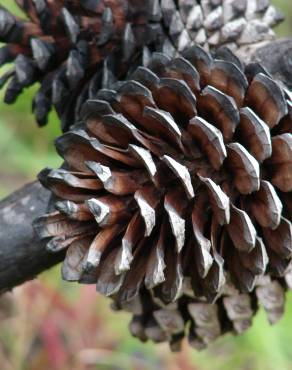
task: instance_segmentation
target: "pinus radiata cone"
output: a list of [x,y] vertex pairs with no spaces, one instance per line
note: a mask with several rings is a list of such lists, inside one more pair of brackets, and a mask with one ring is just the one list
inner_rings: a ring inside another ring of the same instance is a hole
[[136,66],[147,65],[150,53],[154,51],[163,52],[171,56],[181,51],[192,43],[196,43],[206,48],[224,45],[236,50],[240,46],[273,38],[275,33],[270,29],[282,19],[282,15],[266,0],[145,0],[15,0],[27,16],[27,19],[20,19],[1,7],[0,12],[0,41],[7,44],[0,49],[0,66],[14,60],[14,67],[0,78],[0,87],[8,81],[4,101],[12,104],[24,88],[39,81],[41,85],[33,100],[33,110],[39,125],[46,124],[51,107],[54,106],[61,120],[64,132],[79,117],[80,108],[86,99],[94,97],[100,88],[109,88],[118,79],[124,78],[129,70]]
[[131,333],[142,340],[169,341],[173,350],[179,349],[182,338],[188,335],[190,344],[197,348],[203,348],[211,341],[226,332],[240,333],[249,327],[259,304],[263,305],[272,324],[281,317],[284,307],[284,290],[292,284],[289,269],[292,250],[291,201],[292,179],[292,106],[290,93],[274,81],[259,65],[251,64],[243,68],[239,60],[230,53],[230,61],[214,58],[200,46],[194,46],[182,52],[183,57],[171,58],[162,53],[154,54],[147,67],[138,67],[126,81],[118,82],[110,89],[102,89],[82,106],[81,120],[68,132],[56,140],[57,151],[64,159],[64,165],[58,170],[44,169],[39,177],[43,185],[52,191],[55,210],[35,221],[35,228],[41,238],[49,238],[47,248],[52,251],[68,250],[62,268],[63,279],[96,285],[97,291],[113,299],[113,308],[132,311]]

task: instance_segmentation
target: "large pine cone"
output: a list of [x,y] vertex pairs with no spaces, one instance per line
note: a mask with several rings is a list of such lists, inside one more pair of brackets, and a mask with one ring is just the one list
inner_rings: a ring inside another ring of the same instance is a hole
[[275,322],[283,312],[285,286],[291,285],[291,275],[288,271],[292,250],[291,201],[292,179],[292,106],[288,91],[284,90],[257,65],[247,65],[244,71],[235,57],[236,64],[212,57],[198,45],[185,51],[183,57],[171,59],[162,54],[155,54],[148,67],[139,67],[127,82],[117,82],[115,90],[101,89],[94,100],[87,101],[82,110],[82,121],[56,141],[57,151],[66,160],[61,170],[44,169],[40,175],[40,180],[55,196],[53,203],[57,210],[36,221],[35,226],[40,238],[50,238],[47,247],[53,251],[68,250],[62,269],[63,279],[96,284],[97,291],[113,298],[115,309],[127,309],[135,314],[131,327],[132,333],[143,340],[150,338],[156,341],[168,340],[176,350],[191,321],[190,343],[199,349],[222,333],[232,330],[239,333],[248,327],[260,301],[267,310],[271,322]]
[[123,78],[133,65],[142,65],[149,62],[149,54],[154,51],[162,51],[171,55],[194,42],[204,45],[206,48],[226,44],[235,48],[241,45],[273,38],[274,34],[271,28],[283,18],[268,1],[243,0],[204,0],[200,1],[190,0],[97,0],[89,1],[57,0],[15,0],[30,20],[21,20],[0,7],[0,41],[7,43],[0,51],[0,66],[15,59],[14,67],[0,78],[0,87],[9,80],[4,100],[12,104],[24,88],[38,81],[42,84],[33,101],[33,109],[39,126],[45,124],[52,105],[55,107],[62,122],[62,128],[66,131],[73,121],[78,119],[80,108],[85,101],[93,97],[101,87],[110,87],[115,80]]

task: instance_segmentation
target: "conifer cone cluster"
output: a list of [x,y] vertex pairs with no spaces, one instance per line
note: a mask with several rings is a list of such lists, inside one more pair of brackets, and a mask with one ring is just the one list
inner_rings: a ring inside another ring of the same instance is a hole
[[229,61],[213,57],[201,47],[194,46],[185,50],[182,57],[171,58],[161,53],[155,53],[147,67],[138,67],[126,81],[116,83],[112,89],[101,89],[94,99],[89,100],[82,106],[81,121],[56,141],[57,150],[64,159],[64,165],[59,170],[45,169],[40,174],[39,179],[53,194],[54,211],[35,221],[35,228],[40,238],[48,238],[47,248],[52,251],[68,250],[62,268],[63,279],[96,285],[97,291],[113,299],[113,308],[132,311],[131,333],[142,340],[169,341],[173,350],[177,350],[183,337],[188,335],[191,346],[202,349],[211,341],[227,331],[240,333],[249,327],[260,302],[266,309],[270,322],[276,322],[283,313],[285,289],[291,286],[292,227],[291,223],[292,157],[292,109],[291,94],[271,78],[259,64],[251,64],[243,68],[239,60],[229,51]]
[[25,87],[40,81],[41,86],[34,98],[33,109],[39,126],[46,124],[51,107],[54,106],[61,120],[63,131],[67,130],[71,124],[79,118],[80,108],[85,101],[93,97],[100,88],[109,88],[118,79],[124,78],[131,67],[148,64],[150,52],[161,51],[172,56],[194,42],[202,45],[207,48],[226,44],[234,49],[242,45],[273,38],[274,34],[271,28],[282,19],[282,15],[266,0],[160,0],[55,0],[15,0],[27,16],[28,21],[16,17],[0,6],[0,41],[8,44],[0,49],[0,66],[8,62],[14,61],[14,67],[0,78],[0,87],[9,81],[4,98],[6,103],[13,103]]

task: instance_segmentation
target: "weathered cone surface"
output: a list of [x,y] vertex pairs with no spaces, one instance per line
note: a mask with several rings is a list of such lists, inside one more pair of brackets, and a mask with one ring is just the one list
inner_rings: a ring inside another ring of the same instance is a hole
[[12,104],[24,88],[39,81],[42,85],[34,97],[33,108],[39,126],[46,124],[51,107],[54,106],[62,122],[62,127],[65,132],[71,124],[79,118],[80,108],[85,101],[93,97],[100,88],[110,88],[115,81],[124,77],[133,66],[148,64],[150,54],[154,51],[161,51],[172,56],[192,43],[198,43],[206,48],[225,45],[235,49],[240,46],[273,38],[274,34],[270,28],[282,20],[282,16],[268,1],[252,0],[129,0],[94,0],[90,1],[58,0],[15,0],[29,19],[19,19],[0,6],[0,41],[8,44],[0,49],[0,66],[8,62],[14,61],[14,67],[0,78],[0,88],[8,81],[4,101]]
[[292,107],[289,92],[283,89],[256,64],[247,65],[244,70],[237,58],[229,53],[234,63],[213,58],[198,45],[184,51],[184,57],[171,59],[163,54],[155,53],[147,68],[139,67],[127,81],[116,83],[114,90],[102,89],[82,107],[82,121],[56,141],[57,150],[65,161],[63,167],[57,170],[45,169],[40,173],[40,181],[54,193],[55,211],[35,221],[35,228],[41,238],[49,238],[47,246],[51,251],[68,250],[62,269],[63,279],[96,285],[97,291],[113,299],[115,309],[130,310],[134,315],[130,331],[142,340],[169,341],[173,350],[178,349],[183,336],[188,335],[191,345],[200,349],[228,330],[239,334],[249,327],[260,302],[265,307],[270,321],[275,323],[282,315],[284,304],[284,289],[291,284],[291,275],[288,271],[292,252],[291,200],[292,180]]

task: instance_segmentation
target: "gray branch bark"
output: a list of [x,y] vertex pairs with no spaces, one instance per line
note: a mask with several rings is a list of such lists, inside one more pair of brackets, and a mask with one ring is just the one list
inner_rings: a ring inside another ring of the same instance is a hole
[[46,241],[37,239],[32,227],[32,221],[39,216],[45,213],[47,209],[50,193],[41,186],[39,182],[34,182],[25,186],[0,202],[0,293],[6,291],[28,280],[32,279],[41,272],[60,262],[64,258],[63,254],[53,254],[47,251],[45,247]]
[[[52,254],[45,249],[46,241],[39,241],[33,231],[32,224],[33,220],[47,211],[50,193],[37,182],[35,182],[27,185],[7,198],[0,202],[0,292],[6,291],[26,281],[34,278],[41,272],[62,261],[64,257],[64,253]],[[258,61],[262,63],[268,71],[272,74],[279,80],[285,83],[288,87],[292,88],[292,39],[284,39],[265,44],[245,48],[240,52],[246,61]]]
[[283,39],[279,39],[271,42],[267,42],[260,44],[248,46],[241,48],[238,54],[247,62],[258,62],[262,64],[274,78],[282,82],[290,89],[292,89],[292,38],[285,38]]

